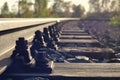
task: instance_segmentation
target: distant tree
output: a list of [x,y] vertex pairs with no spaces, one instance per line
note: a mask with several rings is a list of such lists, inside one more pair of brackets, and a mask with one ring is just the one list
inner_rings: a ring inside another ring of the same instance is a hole
[[51,9],[49,7],[47,10],[47,16],[50,17],[51,17]]
[[19,7],[18,17],[33,17],[33,11],[30,10],[31,4],[32,6],[32,3],[28,3],[26,0],[23,0],[19,1],[19,3],[18,7]]
[[71,9],[72,5],[71,7],[71,2],[64,2],[63,5],[63,9],[64,9],[63,13],[63,17],[71,17]]
[[71,17],[71,11],[70,13],[71,7],[71,2],[64,2],[64,0],[54,0],[54,3],[52,7],[52,15],[56,17]]
[[[110,6],[107,5],[112,1],[113,2],[115,1],[113,0],[114,1],[110,0],[102,0],[102,5],[98,8],[104,9],[104,11],[110,11]],[[111,4],[112,7],[111,10],[114,6],[114,4]]]
[[52,13],[54,16],[58,16],[58,17],[62,14],[63,10],[63,2],[64,4],[63,0],[54,0],[54,5],[52,7]]
[[120,0],[98,0],[94,1],[95,0],[89,0],[90,10],[88,14],[87,15],[88,18],[111,18],[116,12],[115,13],[115,8],[118,2],[119,1],[120,1]]
[[5,2],[1,9],[1,17],[8,17],[9,11],[8,3],[6,2]]
[[95,1],[93,0],[89,0],[90,10],[90,12],[99,12],[101,8],[100,7],[99,1],[101,0],[97,0]]
[[[110,0],[99,0],[93,1],[95,0],[89,0],[90,10],[92,12],[99,13],[104,11],[108,11],[110,6],[107,5],[112,1]],[[112,6],[113,6],[113,5],[112,4]]]
[[42,3],[41,8],[41,16],[43,17],[47,17],[47,2],[49,1],[45,0],[44,0],[40,3]]
[[47,12],[47,2],[49,1],[45,0],[35,0],[35,16],[38,17],[46,17],[48,15]]
[[73,5],[73,10],[72,17],[77,17],[78,18],[82,17],[85,11],[84,7],[83,7],[80,5],[76,6],[78,5]]

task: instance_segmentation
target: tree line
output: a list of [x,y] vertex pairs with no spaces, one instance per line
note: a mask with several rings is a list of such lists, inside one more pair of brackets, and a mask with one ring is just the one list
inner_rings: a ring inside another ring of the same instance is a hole
[[[51,8],[47,8],[48,2],[48,0],[35,0],[35,3],[28,2],[27,0],[22,0],[18,1],[18,11],[16,12],[10,12],[9,7],[7,2],[5,2],[3,6],[1,8],[1,12],[0,17],[3,18],[12,18],[16,17],[21,18],[29,18],[36,17],[34,18],[47,17],[75,17],[79,18],[83,16],[85,11],[84,7],[80,5],[75,5],[70,3],[72,2],[66,2],[63,0],[54,0],[54,3],[52,7]],[[31,9],[31,6],[34,6],[34,9]]]
[[100,18],[106,19],[104,18],[109,19],[111,20],[111,24],[116,26],[120,26],[120,0],[99,0],[93,1],[95,0],[89,0],[90,10],[87,14],[86,17],[89,18],[97,18],[95,19]]

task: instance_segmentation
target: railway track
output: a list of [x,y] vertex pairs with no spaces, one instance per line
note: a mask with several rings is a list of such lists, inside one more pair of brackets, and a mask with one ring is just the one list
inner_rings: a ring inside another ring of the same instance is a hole
[[[115,52],[113,49],[109,48],[107,48],[101,45],[100,42],[90,35],[90,34],[79,28],[79,26],[64,26],[65,25],[69,23],[70,22],[65,22],[67,23],[62,24],[64,27],[61,26],[61,28],[55,28],[58,29],[59,39],[57,42],[58,49],[53,51],[54,52],[56,53],[51,57],[55,57],[56,60],[54,60],[54,66],[55,66],[52,73],[46,73],[30,72],[24,71],[24,68],[17,68],[19,69],[21,70],[20,73],[18,69],[18,72],[17,73],[17,69],[13,68],[16,70],[15,72],[9,69],[5,71],[2,75],[2,79],[6,78],[5,77],[9,79],[13,78],[13,80],[17,79],[18,80],[27,79],[29,80],[29,78],[37,78],[41,77],[50,79],[51,80],[72,80],[83,79],[87,80],[94,79],[101,79],[99,80],[105,79],[105,80],[109,79],[113,80],[114,79],[119,80],[120,72],[120,64],[115,63],[109,64],[111,63],[104,63],[105,60],[109,60],[115,57]],[[58,54],[63,56],[61,57],[56,57],[59,55]],[[21,66],[19,65],[17,64],[17,66]],[[50,56],[52,55],[50,54],[49,54]],[[30,46],[32,46],[31,44]],[[58,58],[58,62],[57,60]],[[77,21],[76,22],[77,24]]]

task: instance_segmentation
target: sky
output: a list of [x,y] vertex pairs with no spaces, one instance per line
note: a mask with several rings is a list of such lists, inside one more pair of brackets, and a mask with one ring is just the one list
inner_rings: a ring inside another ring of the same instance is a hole
[[[12,10],[16,11],[17,7],[17,4],[18,0],[0,0],[0,9],[2,5],[3,7],[3,4],[7,1],[8,2],[9,10],[11,11]],[[66,1],[70,1],[75,4],[78,5],[80,4],[84,6],[86,10],[86,12],[89,11],[89,7],[88,2],[90,0],[63,0]],[[53,0],[49,0],[49,5],[47,6],[51,6],[53,2]],[[34,0],[30,0],[32,1]]]

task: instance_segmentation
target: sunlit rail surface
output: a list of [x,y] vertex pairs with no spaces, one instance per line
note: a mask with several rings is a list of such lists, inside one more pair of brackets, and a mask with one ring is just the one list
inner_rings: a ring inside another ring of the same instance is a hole
[[[1,80],[32,80],[36,79],[41,80],[76,80],[81,79],[90,80],[94,79],[94,80],[98,79],[103,80],[103,79],[108,80],[108,79],[113,80],[119,80],[120,72],[120,67],[119,60],[115,55],[117,54],[115,50],[101,42],[93,32],[91,32],[91,28],[84,26],[88,24],[87,23],[87,21],[91,21],[108,22],[109,20],[83,20],[71,18],[63,18],[59,19],[14,19],[10,21],[8,20],[10,19],[5,19],[1,20],[0,25],[2,26],[0,29],[0,69],[1,77],[0,75]],[[8,26],[7,28],[4,26]]]

